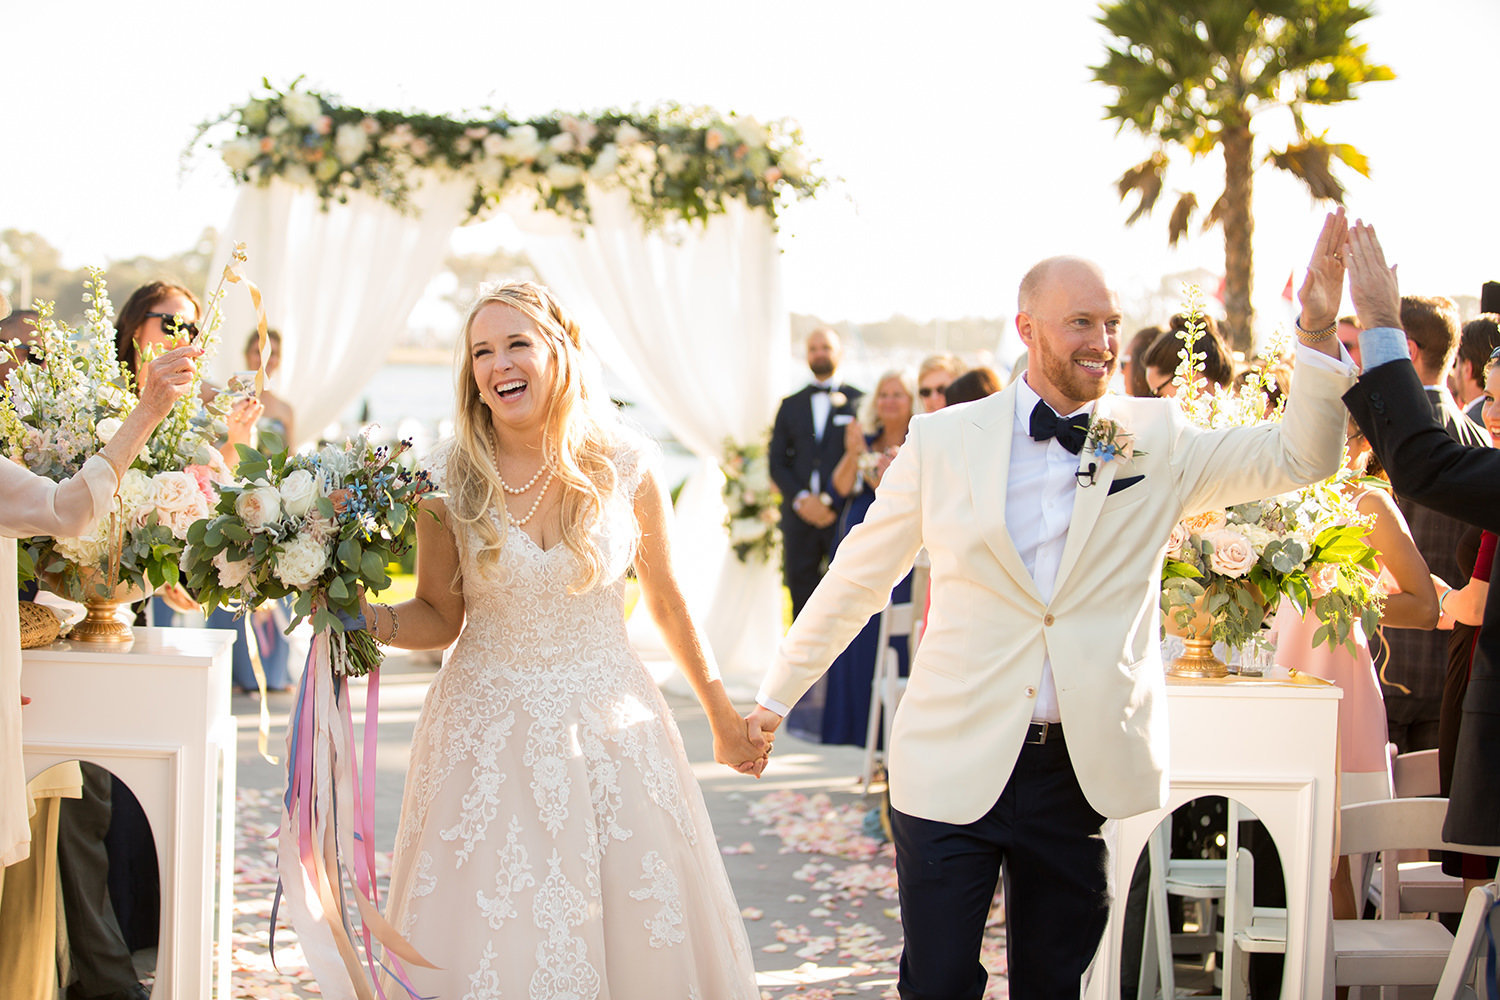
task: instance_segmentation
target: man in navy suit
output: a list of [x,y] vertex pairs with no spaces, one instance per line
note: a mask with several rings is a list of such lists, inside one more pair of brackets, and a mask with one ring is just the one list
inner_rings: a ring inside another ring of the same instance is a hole
[[844,452],[845,428],[853,419],[861,390],[839,383],[835,375],[842,354],[838,333],[824,326],[809,333],[806,343],[807,363],[815,381],[782,401],[773,426],[769,455],[770,472],[782,495],[781,522],[785,581],[791,594],[794,615],[799,612],[825,572],[835,542],[836,522],[845,500],[832,489],[831,474]]

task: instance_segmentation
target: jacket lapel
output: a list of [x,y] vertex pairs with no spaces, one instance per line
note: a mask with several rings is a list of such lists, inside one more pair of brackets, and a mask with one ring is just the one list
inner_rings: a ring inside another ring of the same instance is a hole
[[[1076,564],[1097,520],[1106,499],[1120,461],[1100,462],[1094,457],[1091,446],[1086,443],[1079,456],[1079,472],[1086,472],[1092,464],[1095,468],[1092,477],[1081,477],[1075,491],[1073,512],[1056,579],[1056,590],[1060,592],[1070,572]],[[1090,427],[1095,421],[1108,418],[1106,396],[1096,401]]]
[[977,528],[1000,564],[1024,590],[1040,602],[1041,597],[1014,544],[1006,524],[1006,494],[1017,391],[1014,384],[1010,388],[968,407],[970,412],[962,425],[963,448]]

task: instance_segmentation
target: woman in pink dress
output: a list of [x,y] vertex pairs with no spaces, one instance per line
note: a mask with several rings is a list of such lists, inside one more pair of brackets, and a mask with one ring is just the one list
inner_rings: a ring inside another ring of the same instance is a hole
[[[1320,623],[1310,614],[1301,614],[1284,596],[1272,628],[1278,665],[1333,681],[1344,691],[1338,708],[1341,805],[1391,796],[1387,745],[1387,722],[1380,680],[1362,631],[1354,629],[1355,653],[1343,646],[1313,645],[1313,636]],[[1414,544],[1405,520],[1388,490],[1369,487],[1356,496],[1357,511],[1374,520],[1364,539],[1376,552],[1386,597],[1381,619],[1381,627],[1431,629],[1438,623],[1437,595],[1426,562]],[[1333,882],[1334,914],[1339,920],[1357,917],[1347,858],[1341,857]],[[1384,474],[1358,427],[1350,423],[1348,467],[1384,479]]]

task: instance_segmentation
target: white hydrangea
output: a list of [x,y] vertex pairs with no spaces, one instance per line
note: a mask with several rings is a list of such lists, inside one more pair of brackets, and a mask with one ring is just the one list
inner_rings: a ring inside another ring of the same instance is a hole
[[329,565],[329,549],[323,544],[312,538],[299,535],[284,543],[273,565],[273,574],[286,586],[297,589],[307,589]]

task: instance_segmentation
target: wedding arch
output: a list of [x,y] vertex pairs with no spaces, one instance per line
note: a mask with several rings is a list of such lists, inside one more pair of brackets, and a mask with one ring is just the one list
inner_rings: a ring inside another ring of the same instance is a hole
[[[754,547],[741,560],[730,549],[721,466],[764,437],[788,374],[789,334],[775,233],[776,210],[791,199],[813,195],[822,186],[792,124],[675,105],[646,112],[556,113],[524,121],[496,112],[468,120],[354,108],[314,91],[265,87],[265,92],[204,127],[231,132],[213,144],[241,186],[210,273],[217,273],[237,241],[249,246],[248,274],[260,285],[270,322],[284,333],[281,387],[299,405],[298,427],[318,429],[337,417],[380,367],[423,290],[440,267],[455,227],[500,213],[515,221],[537,273],[574,311],[601,359],[699,460],[678,497],[673,539],[683,590],[718,659],[727,686],[741,698],[752,691],[779,638],[782,609],[779,571],[766,546]],[[643,612],[631,620],[632,639],[648,658],[662,659],[661,642]],[[249,304],[232,298],[226,305],[226,330],[251,329]],[[235,368],[232,341],[219,364]]]

